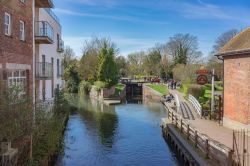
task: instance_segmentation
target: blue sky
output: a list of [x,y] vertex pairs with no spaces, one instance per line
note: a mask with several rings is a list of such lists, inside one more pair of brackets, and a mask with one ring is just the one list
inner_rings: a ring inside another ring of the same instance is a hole
[[203,53],[205,57],[211,50],[216,38],[222,33],[233,28],[241,30],[250,25],[250,0],[172,0],[54,0],[55,6],[54,11],[60,19],[63,29],[63,37],[65,44],[73,48],[77,56],[80,56],[84,41],[92,36],[109,37],[115,42],[120,49],[120,54],[125,56],[129,53],[135,51],[147,50],[148,48],[152,47],[157,43],[163,43],[167,42],[169,37],[177,33],[189,33],[198,37],[199,43],[199,48]]

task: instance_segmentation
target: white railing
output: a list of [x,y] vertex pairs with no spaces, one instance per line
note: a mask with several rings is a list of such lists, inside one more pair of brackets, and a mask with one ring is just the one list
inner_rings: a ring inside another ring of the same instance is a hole
[[189,100],[192,105],[195,109],[197,113],[201,116],[202,116],[202,108],[200,104],[195,97],[189,94]]
[[177,94],[174,95],[174,96],[176,104],[177,112],[181,111],[180,110],[180,103],[179,98]]

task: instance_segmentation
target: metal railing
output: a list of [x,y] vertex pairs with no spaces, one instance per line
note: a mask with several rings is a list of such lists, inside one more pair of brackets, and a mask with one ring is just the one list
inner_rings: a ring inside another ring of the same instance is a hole
[[46,21],[36,21],[35,24],[35,37],[46,37],[53,41],[54,39],[54,31],[52,26]]
[[43,62],[37,62],[36,65],[36,78],[47,79],[48,79],[52,78],[53,70],[52,65],[51,63]]
[[200,104],[194,96],[190,95],[189,94],[189,99],[188,99],[192,105],[195,109],[197,113],[201,116],[202,116],[202,108]]
[[60,26],[60,20],[53,11],[49,8],[44,8],[44,10],[57,22]]

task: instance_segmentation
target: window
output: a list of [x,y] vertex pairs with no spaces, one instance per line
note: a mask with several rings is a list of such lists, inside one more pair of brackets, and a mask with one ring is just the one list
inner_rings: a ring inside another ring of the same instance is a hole
[[20,0],[20,2],[25,3],[27,1],[25,0]]
[[26,71],[24,70],[12,70],[8,72],[8,85],[9,87],[14,86],[20,86],[24,88],[26,84]]
[[5,13],[4,23],[4,27],[5,35],[6,35],[10,36],[11,34],[11,15],[9,13]]
[[20,40],[24,41],[25,39],[25,23],[24,22],[20,20]]

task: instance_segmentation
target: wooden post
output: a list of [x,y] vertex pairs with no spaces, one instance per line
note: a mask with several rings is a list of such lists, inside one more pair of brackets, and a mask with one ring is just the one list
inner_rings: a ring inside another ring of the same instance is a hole
[[177,115],[175,115],[175,122],[177,128],[178,126],[178,122]]
[[183,125],[182,118],[180,124],[181,122],[181,128],[180,129],[182,134],[183,132]]
[[207,138],[205,143],[206,145],[205,144],[206,150],[206,158],[209,158],[209,140]]
[[188,123],[187,128],[187,140],[189,140],[190,132],[190,127]]
[[228,161],[227,159],[228,163],[228,166],[232,166],[233,164],[233,152],[234,154],[233,150],[230,150],[228,154]]
[[171,115],[172,113],[171,117],[172,115],[172,124],[174,121],[174,116],[172,111]]
[[198,142],[198,137],[197,130],[195,130],[195,148],[197,148]]

